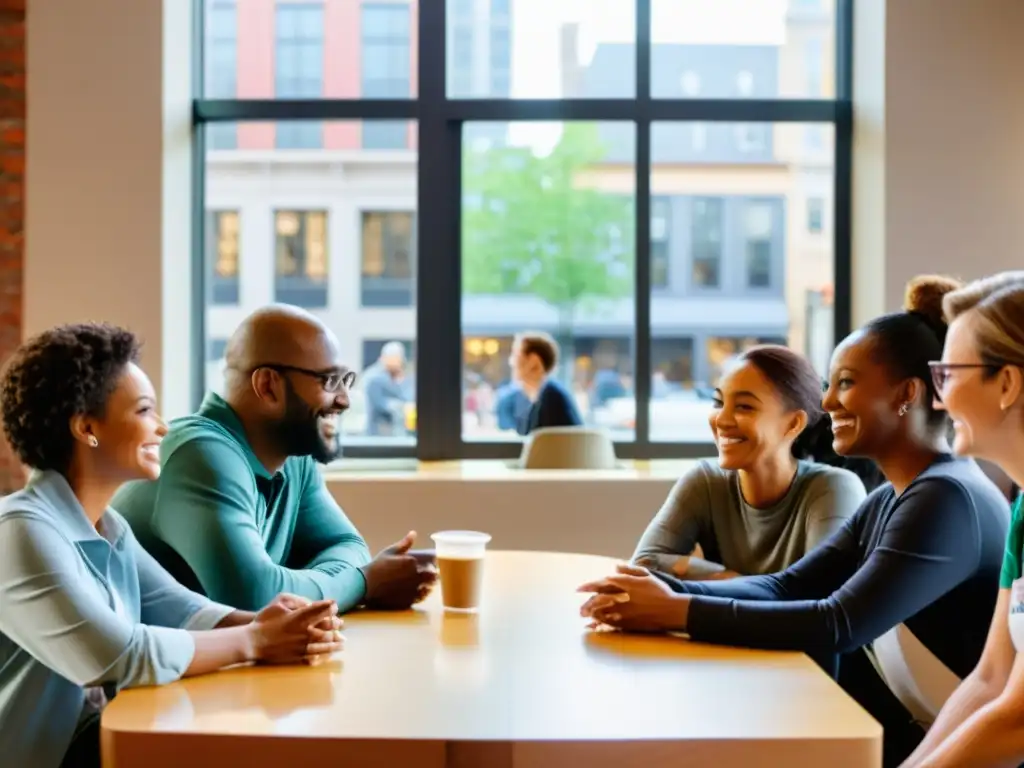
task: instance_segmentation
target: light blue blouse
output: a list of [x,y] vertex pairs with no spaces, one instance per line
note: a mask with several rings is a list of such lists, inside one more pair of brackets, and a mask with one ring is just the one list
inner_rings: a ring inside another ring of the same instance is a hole
[[[64,477],[55,471],[34,472],[25,488],[0,500],[0,763],[10,768],[58,768],[78,726],[88,721],[95,701],[111,697],[121,688],[164,684],[179,679],[192,661],[195,645],[188,631],[211,629],[233,610],[183,588],[139,545],[126,522],[110,508],[101,519],[98,532],[92,525]],[[100,688],[105,696],[90,696]]]

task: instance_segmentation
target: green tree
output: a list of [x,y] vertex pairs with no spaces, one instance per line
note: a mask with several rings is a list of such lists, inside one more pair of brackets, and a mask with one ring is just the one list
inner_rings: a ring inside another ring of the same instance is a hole
[[469,149],[464,154],[462,266],[463,293],[476,295],[529,294],[544,300],[557,311],[558,325],[556,332],[567,359],[571,359],[572,328],[578,310],[584,307],[600,314],[614,300],[630,296],[633,286],[634,244],[634,205],[632,196],[603,192],[588,186],[587,176],[599,171],[608,154],[595,126],[569,122],[550,154],[537,156],[530,147],[500,147],[481,152]]

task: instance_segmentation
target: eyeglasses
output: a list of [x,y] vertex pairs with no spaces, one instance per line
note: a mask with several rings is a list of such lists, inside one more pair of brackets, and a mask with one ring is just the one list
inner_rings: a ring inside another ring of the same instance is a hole
[[318,379],[326,392],[334,394],[343,390],[350,391],[356,382],[356,373],[352,371],[340,371],[336,370],[326,371],[317,371],[295,366],[276,364],[264,364],[253,367],[254,371],[264,368],[281,373],[291,372],[304,375]]
[[929,363],[933,383],[936,393],[941,394],[950,377],[952,371],[957,370],[966,370],[975,369],[986,370],[990,373],[998,372],[1002,366],[1001,365],[981,363],[946,363],[935,361]]

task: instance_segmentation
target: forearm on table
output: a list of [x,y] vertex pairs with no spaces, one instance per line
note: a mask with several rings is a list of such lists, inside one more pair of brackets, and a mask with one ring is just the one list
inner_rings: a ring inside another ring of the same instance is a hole
[[358,567],[327,561],[312,568],[291,568],[274,564],[270,560],[262,558],[258,561],[236,564],[230,569],[212,573],[198,573],[204,590],[210,598],[224,604],[238,606],[244,611],[258,611],[275,599],[280,594],[285,593],[312,600],[331,599],[338,603],[340,610],[346,610],[359,602],[365,592],[365,581]]
[[[729,645],[741,644],[746,646],[774,650],[796,650],[803,651],[817,658],[825,654],[842,653],[845,649],[845,639],[837,636],[835,629],[835,617],[817,601],[794,601],[790,602],[756,601],[721,597],[717,590],[707,595],[693,595],[689,613],[688,633],[696,640]],[[741,584],[746,578],[706,585],[712,587]]]
[[1000,693],[999,687],[980,678],[976,673],[972,673],[963,681],[943,707],[936,721],[928,730],[924,739],[905,764],[905,768],[912,768],[918,765],[927,757],[973,714],[993,701]]
[[253,625],[251,624],[201,632],[190,632],[195,648],[193,657],[183,676],[188,677],[217,671],[225,667],[255,660],[255,636]]

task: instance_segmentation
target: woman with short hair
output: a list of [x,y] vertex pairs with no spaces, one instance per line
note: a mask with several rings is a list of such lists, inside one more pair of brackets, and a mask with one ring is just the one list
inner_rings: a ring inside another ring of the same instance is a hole
[[130,331],[101,323],[60,326],[30,339],[16,351],[0,378],[3,430],[16,456],[33,470],[25,488],[0,500],[0,761],[5,765],[44,768],[99,766],[99,714],[121,688],[162,684],[248,661],[274,663],[319,662],[342,647],[335,604],[282,595],[256,615],[218,604],[179,585],[141,548],[123,518],[107,506],[118,487],[128,480],[157,478],[160,471],[159,445],[168,428],[157,412],[153,386],[138,364],[139,342]]

